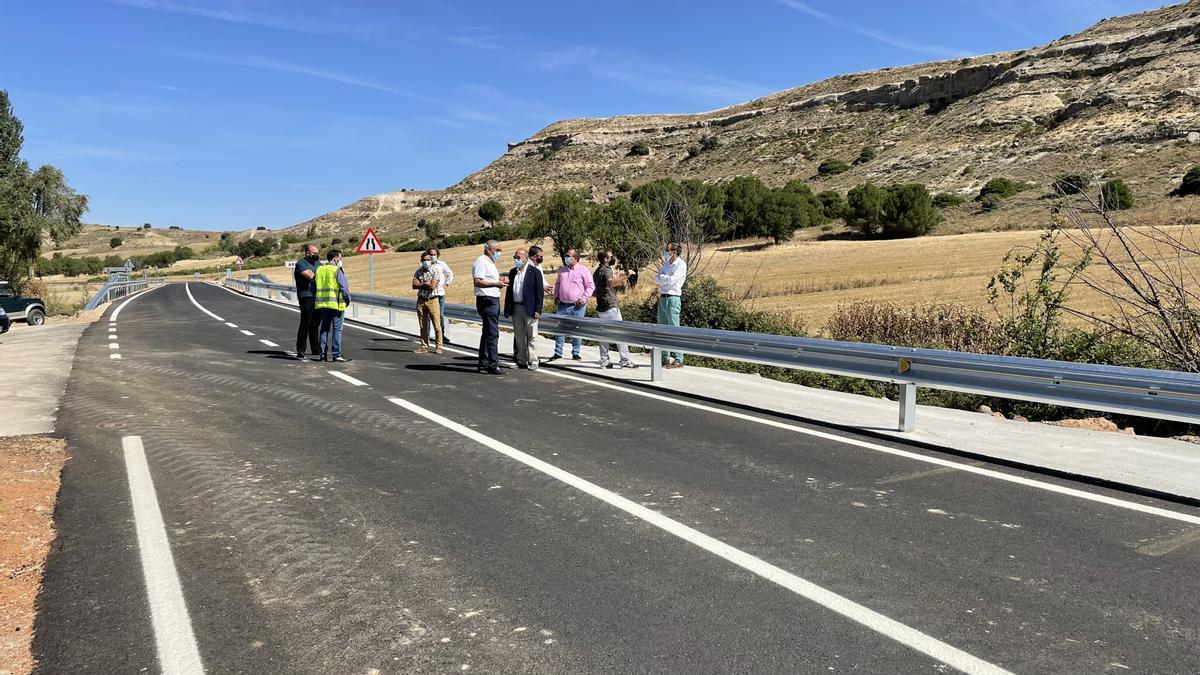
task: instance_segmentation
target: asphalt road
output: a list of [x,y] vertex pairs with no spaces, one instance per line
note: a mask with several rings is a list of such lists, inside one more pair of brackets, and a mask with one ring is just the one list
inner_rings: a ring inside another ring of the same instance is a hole
[[[206,672],[438,673],[747,672],[1200,672],[1200,510],[846,434],[844,442],[819,427],[635,390],[556,372],[477,375],[470,354],[416,355],[411,339],[347,327],[347,364],[296,362],[282,357],[294,341],[296,313],[194,282],[151,291],[89,328],[81,340],[58,424],[70,445],[34,646],[41,673],[157,672],[179,646],[193,645]],[[128,438],[142,443],[173,567],[156,554],[144,494],[137,518]],[[171,578],[178,579],[179,604],[162,603]]]

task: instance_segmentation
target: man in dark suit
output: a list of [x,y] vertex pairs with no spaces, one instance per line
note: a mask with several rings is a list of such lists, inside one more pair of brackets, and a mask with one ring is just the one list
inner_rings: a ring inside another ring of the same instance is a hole
[[527,250],[518,247],[514,255],[514,266],[508,273],[509,281],[505,295],[504,315],[512,319],[514,331],[514,352],[518,367],[536,371],[539,363],[535,343],[538,329],[537,324],[544,305],[545,284],[540,265],[542,258],[542,249],[536,245]]

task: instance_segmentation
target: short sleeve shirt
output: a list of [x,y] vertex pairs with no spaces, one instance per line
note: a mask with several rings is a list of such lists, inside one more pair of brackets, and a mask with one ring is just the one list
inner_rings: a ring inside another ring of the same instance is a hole
[[[294,274],[295,285],[298,297],[315,297],[316,291],[316,282],[315,278],[316,270],[316,265],[302,258],[296,262]],[[302,271],[311,271],[314,275],[312,279],[305,278]]]
[[609,282],[613,277],[613,270],[610,266],[599,266],[593,275],[594,284],[596,288],[594,292],[597,302],[596,308],[597,312],[603,312],[617,307],[617,294],[615,289],[608,286]]
[[[486,256],[482,255],[477,258],[472,267],[472,278],[481,278],[490,281],[499,281],[499,272],[494,262]],[[500,298],[500,288],[496,287],[486,287],[486,288],[474,287],[475,296],[483,296]]]
[[[445,283],[439,268],[433,267],[426,269],[422,267],[418,267],[413,277],[419,282],[424,284],[436,279]],[[440,295],[434,289],[424,288],[417,289],[417,300],[427,300]],[[438,286],[439,290],[443,284],[439,284]]]

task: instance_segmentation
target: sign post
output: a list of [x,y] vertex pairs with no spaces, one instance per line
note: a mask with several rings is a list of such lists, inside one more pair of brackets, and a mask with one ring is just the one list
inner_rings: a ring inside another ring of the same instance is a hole
[[373,228],[368,228],[357,248],[356,253],[369,255],[369,288],[368,293],[373,293],[373,254],[384,253],[384,248],[377,236]]

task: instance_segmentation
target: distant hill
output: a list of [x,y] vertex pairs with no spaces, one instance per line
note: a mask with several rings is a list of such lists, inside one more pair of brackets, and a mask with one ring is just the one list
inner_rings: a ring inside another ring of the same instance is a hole
[[[1041,181],[1065,172],[1122,177],[1152,216],[1189,165],[1200,162],[1200,0],[1151,12],[1105,20],[1085,31],[1033,49],[839,76],[720,110],[690,115],[643,115],[557,121],[526,140],[510,144],[504,155],[447,190],[377,194],[287,229],[301,238],[312,228],[317,237],[358,233],[368,221],[392,239],[414,235],[419,218],[436,219],[450,232],[481,228],[475,209],[486,199],[498,199],[515,216],[544,193],[564,187],[585,189],[599,202],[613,197],[623,181],[634,185],[665,176],[719,181],[750,173],[775,186],[794,178],[809,181],[816,190],[845,190],[861,182],[922,182],[935,192],[952,192],[971,199],[988,179],[999,176]],[[1045,222],[1044,191],[1033,190],[1016,197],[1000,211],[982,215],[972,201],[949,210],[942,231],[1028,227]],[[831,157],[852,165],[844,174],[817,176],[817,166]],[[854,164],[865,147],[874,149],[874,160]],[[707,136],[709,148],[689,157]]]

